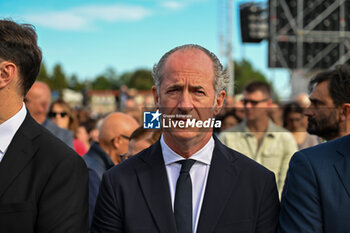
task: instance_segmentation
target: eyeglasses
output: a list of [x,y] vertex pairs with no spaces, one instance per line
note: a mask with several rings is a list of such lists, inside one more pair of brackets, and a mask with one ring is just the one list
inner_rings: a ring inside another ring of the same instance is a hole
[[265,102],[269,100],[267,99],[259,100],[255,100],[243,99],[242,101],[244,106],[248,104],[249,103],[251,103],[252,106],[256,106],[258,104],[262,102]]
[[63,118],[67,116],[67,113],[65,112],[49,112],[49,117],[51,118],[55,118],[59,115],[62,119]]
[[134,155],[130,155],[127,153],[120,155],[122,160],[123,161],[127,160],[127,159],[132,157]]
[[[131,138],[125,135],[121,134],[119,136],[123,138],[129,140],[130,142]],[[114,143],[115,138],[118,137],[118,136],[116,136],[110,140],[112,141],[110,142]]]
[[131,139],[131,138],[125,135],[121,134],[120,136],[130,141]]

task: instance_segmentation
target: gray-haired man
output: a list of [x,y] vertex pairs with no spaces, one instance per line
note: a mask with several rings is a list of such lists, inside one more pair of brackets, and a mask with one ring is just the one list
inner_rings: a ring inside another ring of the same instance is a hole
[[153,75],[156,85],[153,89],[155,102],[163,115],[163,119],[167,120],[165,116],[174,116],[172,126],[177,125],[177,127],[167,128],[163,125],[163,133],[161,139],[150,147],[105,173],[96,206],[92,227],[92,232],[161,232],[165,233],[216,232],[230,232],[234,231],[251,232],[275,232],[277,224],[279,206],[278,195],[273,173],[253,161],[221,144],[212,134],[212,128],[200,129],[200,123],[193,127],[179,127],[187,121],[186,116],[190,116],[190,121],[201,122],[213,119],[220,110],[224,101],[227,78],[217,57],[206,49],[197,45],[185,45],[176,48],[165,54],[154,68]]

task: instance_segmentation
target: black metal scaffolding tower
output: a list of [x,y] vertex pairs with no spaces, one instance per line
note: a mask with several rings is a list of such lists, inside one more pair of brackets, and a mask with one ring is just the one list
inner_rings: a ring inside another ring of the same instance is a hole
[[302,70],[304,74],[316,69],[328,69],[333,67],[338,64],[350,63],[350,0],[269,0],[268,4],[269,26],[268,40],[269,42],[269,67],[278,67],[287,68],[291,70]]

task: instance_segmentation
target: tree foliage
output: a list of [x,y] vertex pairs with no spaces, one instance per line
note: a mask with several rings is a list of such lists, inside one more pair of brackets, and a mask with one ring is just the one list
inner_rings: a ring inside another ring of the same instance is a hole
[[103,75],[99,75],[92,83],[92,88],[95,90],[103,90],[110,89],[110,81]]
[[152,72],[149,70],[144,69],[140,69],[138,70],[137,70],[131,75],[129,80],[128,83],[127,83],[130,88],[134,88],[140,90],[149,90],[152,88],[153,84]]
[[[81,80],[78,76],[74,74],[69,77],[65,74],[61,64],[56,64],[51,75],[48,71],[44,63],[43,62],[37,79],[46,83],[50,86],[52,90],[57,90],[60,94],[63,89],[68,87],[73,90],[80,91],[84,88],[100,90],[118,90],[123,83],[130,88],[134,88],[138,90],[150,90],[154,84],[151,70],[145,69],[138,69],[134,71],[125,72],[119,75],[116,72],[112,67],[107,68],[103,73],[90,80],[92,84],[87,86],[88,80]],[[235,62],[235,93],[241,93],[244,87],[249,83],[253,81],[263,81],[271,84],[265,76],[265,75],[255,68],[253,66],[248,60],[243,59],[243,60]]]
[[59,92],[60,96],[62,95],[62,92],[64,88],[68,88],[68,83],[66,77],[62,68],[60,64],[56,64],[54,67],[52,76],[51,77],[51,85],[52,83],[51,89]]
[[234,65],[235,83],[235,93],[241,93],[246,85],[253,81],[262,81],[271,84],[264,75],[260,71],[256,70],[248,60],[244,59],[242,60],[237,62],[236,61]]
[[69,88],[73,90],[80,91],[82,91],[85,86],[85,83],[79,81],[78,76],[75,74],[73,74],[68,81],[69,85]]
[[40,70],[38,75],[37,80],[40,81],[44,82],[50,86],[50,78],[45,65],[46,64],[42,63],[41,64]]

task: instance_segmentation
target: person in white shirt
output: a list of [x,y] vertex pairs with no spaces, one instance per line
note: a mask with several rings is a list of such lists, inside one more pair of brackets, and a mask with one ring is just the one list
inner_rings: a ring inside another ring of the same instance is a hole
[[42,57],[41,51],[37,44],[37,36],[32,26],[25,24],[21,25],[9,20],[0,20],[0,137],[0,232],[9,232],[44,233],[48,232],[65,233],[87,232],[88,216],[88,173],[84,162],[75,152],[34,120],[26,109],[24,103],[24,97],[34,82],[39,71]]
[[[152,113],[155,121],[162,114],[162,119],[174,127],[166,128],[164,124],[162,138],[150,147],[106,172],[103,176],[92,225],[92,232],[161,232],[165,233],[218,232],[275,232],[277,226],[279,206],[278,194],[274,174],[255,162],[223,145],[213,134],[213,127],[199,127],[206,122],[215,122],[214,117],[220,112],[226,94],[225,90],[227,79],[219,60],[213,53],[198,45],[189,44],[177,47],[166,53],[153,69],[154,86],[153,91],[155,102],[160,111]],[[183,127],[188,120],[195,123],[191,126]]]

